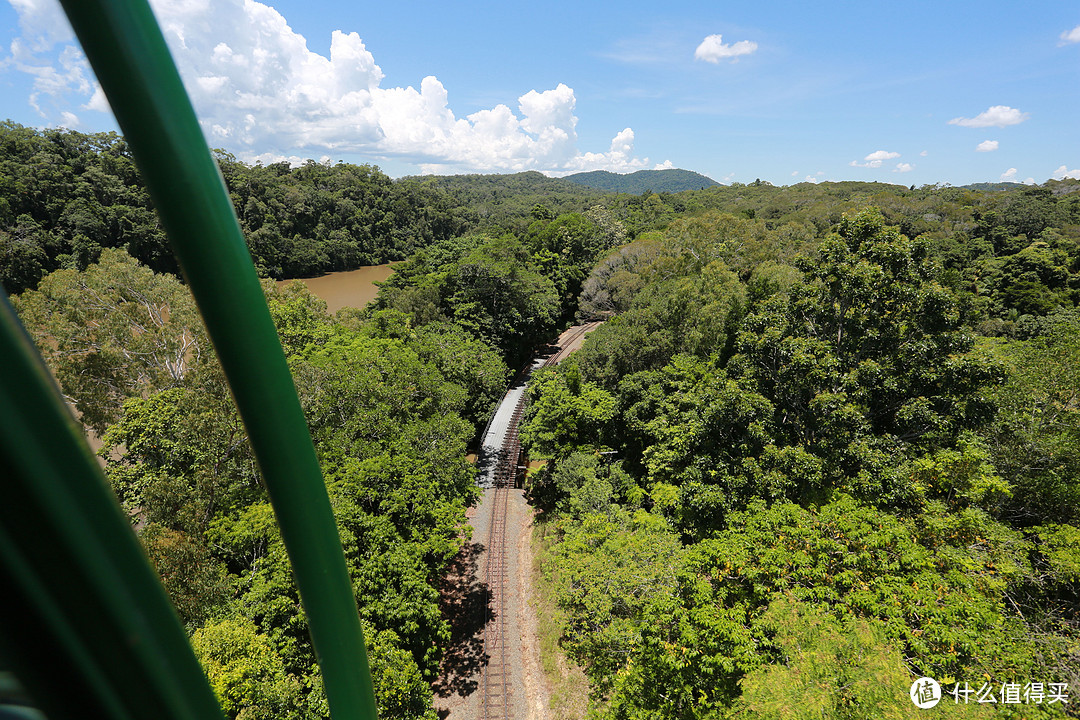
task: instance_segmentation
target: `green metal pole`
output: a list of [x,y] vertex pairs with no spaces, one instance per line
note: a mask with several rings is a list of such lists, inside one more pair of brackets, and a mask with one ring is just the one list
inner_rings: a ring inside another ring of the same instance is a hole
[[0,589],[0,653],[51,720],[94,718],[153,720],[207,720],[223,716],[166,595],[84,439],[33,344],[23,330],[4,292],[0,292]]
[[330,708],[336,720],[376,717],[375,702],[358,613],[333,514],[303,413],[259,282],[220,173],[213,160],[156,20],[145,0],[61,0],[65,10],[106,95],[139,167],[216,349],[253,446],[287,548],[322,671]]

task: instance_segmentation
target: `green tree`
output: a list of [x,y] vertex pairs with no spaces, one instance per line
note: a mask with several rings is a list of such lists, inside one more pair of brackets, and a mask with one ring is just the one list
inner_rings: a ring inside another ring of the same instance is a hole
[[559,313],[559,298],[552,280],[531,268],[524,246],[514,238],[504,237],[488,241],[471,251],[452,266],[447,274],[444,295],[452,319],[478,337],[499,348],[515,364],[526,356],[538,338],[543,338],[553,330]]
[[1011,371],[1008,382],[998,389],[995,398],[1001,409],[998,420],[986,433],[991,443],[994,463],[1015,490],[1004,514],[1021,527],[1050,521],[1080,524],[1080,423],[1077,393],[1080,386],[1080,320],[1075,313],[1062,313],[1048,317],[1044,334],[1024,343],[988,346],[987,351],[996,359],[1003,359]]
[[[740,683],[741,694],[733,707],[733,714],[762,720],[794,718],[816,720],[822,718],[855,720],[921,718],[924,711],[914,705],[907,695],[912,679],[898,648],[887,641],[883,625],[872,621],[848,618],[843,623],[818,607],[799,602],[787,597],[780,597],[769,605],[762,617],[762,625],[775,634],[773,641],[781,657],[781,662],[763,665],[746,675]],[[980,716],[994,714],[989,706],[974,704],[949,706],[945,696],[940,712],[952,717]]]
[[879,213],[865,212],[845,218],[821,247],[818,259],[799,261],[806,278],[790,290],[788,297],[776,296],[746,319],[730,369],[735,375],[753,382],[758,392],[774,403],[776,426],[787,444],[798,444],[827,461],[836,483],[898,502],[905,489],[883,485],[899,457],[955,443],[960,432],[987,424],[994,410],[984,390],[1004,378],[1000,367],[969,355],[974,339],[963,330],[961,309],[954,294],[935,280],[936,270],[922,246],[885,227]]
[[302,708],[303,698],[299,681],[294,676],[287,674],[281,659],[268,638],[259,633],[255,625],[244,617],[232,616],[209,624],[195,631],[191,639],[193,648],[203,667],[226,716],[231,719],[248,720],[272,717],[287,720],[298,720],[307,717]]
[[212,557],[209,549],[199,537],[151,523],[140,530],[139,535],[151,561],[182,622],[189,627],[201,625],[215,610],[226,604],[229,598],[229,585],[224,564]]
[[99,433],[118,418],[123,400],[178,385],[189,371],[210,353],[204,330],[189,291],[170,275],[157,275],[120,250],[105,249],[98,263],[88,266],[85,271],[59,270],[46,277],[36,291],[29,291],[13,299],[16,309],[59,381],[62,390],[81,415],[83,423]]
[[563,372],[542,372],[534,374],[528,391],[532,402],[526,417],[526,424],[521,435],[524,446],[538,456],[558,456],[580,446],[602,447],[605,427],[614,415],[615,402],[611,395],[592,383],[582,382],[575,366],[571,362]]

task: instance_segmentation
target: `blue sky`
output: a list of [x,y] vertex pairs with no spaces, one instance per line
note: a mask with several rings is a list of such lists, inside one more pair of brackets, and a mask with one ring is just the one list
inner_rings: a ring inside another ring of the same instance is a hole
[[[1080,2],[1051,1],[761,2],[480,3],[460,4],[411,0],[381,4],[315,0],[152,0],[210,141],[248,161],[309,158],[374,163],[393,176],[423,173],[542,171],[554,175],[599,168],[622,172],[659,167],[690,168],[723,182],[763,179],[781,186],[809,180],[874,180],[911,185],[1080,177]],[[0,115],[30,126],[65,126],[89,132],[116,128],[54,0],[10,0],[1,4]]]

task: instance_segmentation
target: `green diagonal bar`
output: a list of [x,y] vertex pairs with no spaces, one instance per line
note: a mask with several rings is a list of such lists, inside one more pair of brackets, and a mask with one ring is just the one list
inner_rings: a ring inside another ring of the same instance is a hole
[[0,291],[0,653],[51,720],[97,718],[143,720],[221,720],[221,711],[166,595],[84,439],[81,430],[64,403],[35,347],[23,330],[4,293]]
[[65,10],[104,91],[138,165],[216,349],[253,446],[287,548],[322,671],[331,712],[336,720],[376,718],[375,703],[358,613],[334,517],[299,400],[223,180],[209,150],[157,22],[145,0],[61,0]]

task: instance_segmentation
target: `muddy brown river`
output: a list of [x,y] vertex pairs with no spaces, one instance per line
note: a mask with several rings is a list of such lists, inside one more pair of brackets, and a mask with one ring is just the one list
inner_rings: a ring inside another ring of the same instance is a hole
[[[301,279],[311,292],[327,302],[328,312],[333,314],[343,307],[351,307],[362,308],[376,296],[378,289],[373,283],[386,280],[393,272],[390,264],[362,267],[352,271],[337,272],[314,278]],[[279,285],[292,282],[292,280],[279,281]]]

